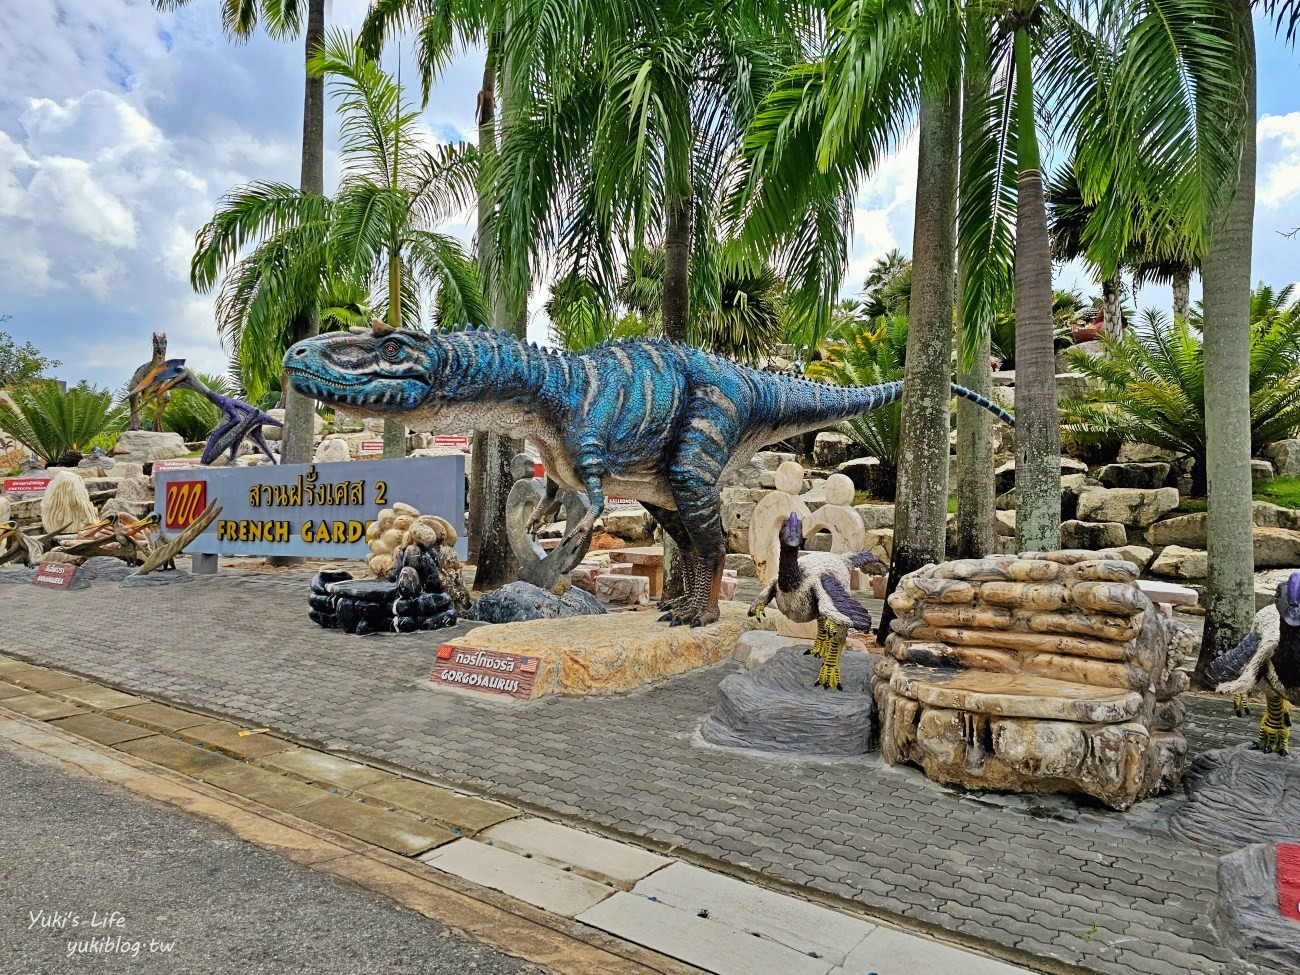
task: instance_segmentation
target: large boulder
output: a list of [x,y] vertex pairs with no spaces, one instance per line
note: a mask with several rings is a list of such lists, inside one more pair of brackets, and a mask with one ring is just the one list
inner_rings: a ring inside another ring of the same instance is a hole
[[169,432],[157,432],[146,430],[121,432],[111,452],[116,461],[143,463],[180,457],[188,453],[188,447],[180,434]]
[[46,533],[59,531],[76,532],[99,519],[95,506],[91,501],[85,480],[71,469],[62,469],[54,474],[40,501],[40,515],[42,524]]
[[1300,530],[1300,511],[1282,507],[1268,502],[1256,501],[1252,503],[1252,517],[1255,527],[1283,528]]
[[340,437],[332,437],[324,440],[318,445],[313,457],[313,463],[327,463],[348,461],[352,459],[347,441]]
[[750,549],[749,540],[751,519],[756,506],[754,502],[725,502],[722,506],[722,521],[728,552],[749,554]]
[[115,498],[120,501],[135,502],[154,502],[154,489],[152,478],[145,476],[141,473],[122,478],[118,483]]
[[1126,536],[1125,527],[1117,522],[1087,522],[1076,520],[1068,520],[1061,523],[1061,548],[1066,549],[1079,549],[1097,551],[1116,548],[1126,545]]
[[895,522],[895,506],[891,504],[861,504],[853,507],[862,518],[865,529],[869,531],[879,529],[892,529]]
[[[282,428],[268,424],[263,429],[264,437],[269,441],[279,441],[283,435]],[[320,416],[313,414],[313,437],[320,437],[325,433],[325,422]],[[269,415],[283,423],[285,416],[285,409],[271,409],[266,411]]]
[[607,507],[602,517],[604,531],[625,541],[638,542],[647,542],[653,539],[656,523],[649,513],[640,504],[627,506]]
[[1187,580],[1205,579],[1208,571],[1208,557],[1206,551],[1174,545],[1169,545],[1163,549],[1151,564],[1149,570],[1152,574],[1172,578]]
[[1172,487],[1152,489],[1088,487],[1079,494],[1077,508],[1077,519],[1098,522],[1119,522],[1127,527],[1144,528],[1152,524],[1165,514],[1178,506],[1180,499],[1177,489]]
[[775,471],[784,463],[797,461],[796,455],[792,453],[769,451],[760,451],[754,455],[748,463],[725,471],[720,481],[721,486],[737,486],[772,489],[774,485]]
[[841,433],[829,431],[823,431],[817,434],[814,442],[813,457],[814,465],[820,468],[836,468],[851,459],[854,447],[854,442],[851,438]]
[[1146,529],[1146,538],[1149,543],[1156,546],[1175,545],[1196,548],[1205,548],[1207,541],[1207,513],[1197,512],[1158,520]]
[[883,499],[893,498],[896,488],[895,480],[896,474],[895,469],[882,463],[877,457],[865,457],[851,460],[839,466],[836,473],[842,473],[852,481],[856,490],[866,492],[873,497]]
[[1273,463],[1277,476],[1288,477],[1295,477],[1300,476],[1300,439],[1288,439],[1271,444],[1264,449],[1263,454]]
[[[1015,462],[1011,461],[998,467],[995,472],[995,487],[997,495],[1003,494],[1012,489],[1015,483]],[[1060,460],[1061,475],[1087,475],[1087,465],[1080,461],[1070,457],[1062,456]]]
[[1152,462],[1148,463],[1117,463],[1103,466],[1097,474],[1102,485],[1109,488],[1131,488],[1154,489],[1164,486],[1170,470],[1170,464],[1163,462]]
[[1274,475],[1274,469],[1272,464],[1268,460],[1254,459],[1251,462],[1251,467],[1252,481],[1255,483],[1262,483],[1273,479]]
[[1255,569],[1284,568],[1300,567],[1300,531],[1280,528],[1255,528],[1253,533]]
[[488,623],[508,623],[604,614],[606,610],[594,596],[575,587],[560,595],[523,581],[516,581],[482,595],[467,612],[462,614],[463,618]]
[[1117,458],[1117,463],[1140,463],[1161,462],[1172,463],[1177,456],[1173,451],[1147,444],[1137,443],[1124,443],[1120,448]]

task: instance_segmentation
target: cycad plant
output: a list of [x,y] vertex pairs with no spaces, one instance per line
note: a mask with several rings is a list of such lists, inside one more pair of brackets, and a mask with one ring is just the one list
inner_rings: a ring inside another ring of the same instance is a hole
[[57,382],[45,380],[16,387],[8,392],[13,405],[0,401],[0,429],[5,430],[50,466],[75,466],[82,458],[82,450],[100,433],[120,431],[125,425],[125,415],[109,390],[96,388],[83,382],[64,391]]
[[[1118,339],[1109,335],[1102,339],[1106,354],[1096,359],[1082,352],[1070,352],[1071,366],[1099,385],[1086,401],[1062,404],[1065,434],[1085,442],[1125,440],[1160,446],[1192,461],[1193,494],[1206,494],[1206,415],[1204,389],[1204,357],[1199,308],[1189,318],[1171,321],[1162,313],[1147,310],[1139,327]],[[1292,286],[1277,292],[1264,286],[1253,291],[1249,380],[1251,417],[1250,430],[1252,455],[1273,442],[1293,436],[1300,430],[1300,303],[1291,302]]]
[[[877,316],[847,341],[832,343],[825,348],[822,359],[810,364],[806,370],[808,377],[843,385],[874,385],[903,379],[909,322],[904,315]],[[882,467],[877,492],[885,500],[892,500],[898,462],[901,407],[899,402],[842,423],[842,430],[865,449],[866,453],[879,459]]]

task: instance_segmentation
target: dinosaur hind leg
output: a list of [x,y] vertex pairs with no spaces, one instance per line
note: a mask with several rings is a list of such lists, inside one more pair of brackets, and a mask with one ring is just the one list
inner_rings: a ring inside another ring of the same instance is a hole
[[[691,581],[696,567],[696,560],[690,537],[677,511],[642,502],[643,506],[665,533],[677,545],[680,568],[674,572],[676,579],[665,578],[664,588],[658,608],[666,613],[659,621],[666,622],[674,618],[670,611],[688,600],[692,585]],[[675,581],[681,584],[678,590],[671,590],[670,585]]]
[[1265,752],[1276,753],[1285,757],[1289,751],[1289,737],[1291,721],[1287,699],[1270,688],[1265,690],[1266,700],[1266,707],[1264,716],[1261,721],[1258,748]]
[[823,661],[816,686],[828,689],[842,690],[840,668],[840,660],[847,641],[848,627],[833,620],[819,616],[819,633],[824,622],[828,636],[823,656]]
[[1237,717],[1249,716],[1250,712],[1249,702],[1250,700],[1248,693],[1243,692],[1234,696],[1234,712]]

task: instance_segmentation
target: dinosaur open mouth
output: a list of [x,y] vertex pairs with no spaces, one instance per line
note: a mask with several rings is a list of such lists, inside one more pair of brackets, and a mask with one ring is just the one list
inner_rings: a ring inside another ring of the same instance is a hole
[[343,382],[338,380],[326,378],[316,373],[296,367],[286,367],[286,371],[292,374],[304,377],[311,381],[323,386],[341,389],[352,389],[366,384],[370,380],[365,378],[350,382]]

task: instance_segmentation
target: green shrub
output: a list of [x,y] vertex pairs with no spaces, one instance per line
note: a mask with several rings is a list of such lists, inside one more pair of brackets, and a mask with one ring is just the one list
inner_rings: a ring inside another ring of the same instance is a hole
[[10,393],[14,407],[0,401],[0,427],[25,445],[49,466],[75,466],[96,436],[107,432],[121,431],[126,422],[125,411],[115,404],[111,392],[82,383],[63,391],[55,381],[43,381],[13,389]]

